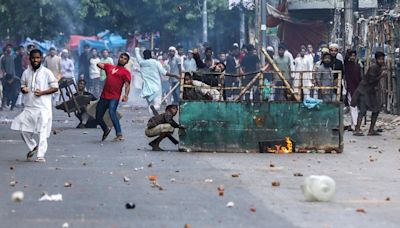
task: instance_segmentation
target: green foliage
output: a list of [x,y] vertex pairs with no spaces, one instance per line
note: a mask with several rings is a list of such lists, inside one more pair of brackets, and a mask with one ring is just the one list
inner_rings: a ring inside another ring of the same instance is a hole
[[[160,31],[164,37],[167,37],[173,40],[179,37],[190,37],[196,34],[201,34],[201,28],[202,8],[203,0],[41,0],[28,4],[24,1],[2,0],[0,3],[0,39],[8,38],[19,41],[27,37],[39,39],[51,39],[61,33],[66,35],[73,34],[93,35],[106,29],[125,35],[129,33],[133,34],[135,31],[142,32],[151,32]],[[228,12],[228,0],[208,0],[208,6],[209,28],[213,29],[216,23],[228,23],[225,21],[215,21],[216,13],[223,14]],[[42,8],[42,17],[39,16],[40,8]]]

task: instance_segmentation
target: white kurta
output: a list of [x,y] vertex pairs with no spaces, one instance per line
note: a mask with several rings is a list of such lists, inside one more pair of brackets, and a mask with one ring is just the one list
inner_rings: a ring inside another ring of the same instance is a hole
[[21,87],[28,86],[29,92],[23,96],[24,102],[24,109],[13,121],[11,127],[12,130],[17,130],[25,132],[38,133],[45,131],[48,138],[50,136],[52,125],[52,95],[45,95],[38,97],[34,95],[34,91],[38,89],[42,91],[47,90],[50,88],[58,88],[58,81],[50,70],[43,66],[41,66],[38,70],[34,71],[30,68],[26,69],[23,73],[21,80]]
[[[300,72],[304,71],[303,72],[301,77],[301,73],[294,73],[294,88],[295,92],[299,92],[301,89],[301,82],[304,87],[308,87],[312,86],[312,75],[310,72],[306,72],[312,70],[313,66],[312,64],[307,57],[302,57],[300,56],[295,59],[295,71]],[[310,96],[310,88],[304,88],[303,91],[305,98],[306,98]],[[301,81],[302,78],[302,83]]]

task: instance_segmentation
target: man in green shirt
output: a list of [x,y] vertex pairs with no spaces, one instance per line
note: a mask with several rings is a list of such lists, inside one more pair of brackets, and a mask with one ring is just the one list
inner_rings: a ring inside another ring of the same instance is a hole
[[[103,49],[101,53],[101,57],[100,62],[103,63],[110,64],[114,64],[113,61],[114,60],[110,57],[109,56],[109,51],[107,49]],[[100,83],[101,89],[104,85],[104,82],[106,78],[106,74],[105,70],[101,70],[100,75]]]
[[[273,57],[276,64],[284,76],[287,81],[292,85],[292,80],[290,74],[291,69],[290,68],[291,63],[290,59],[286,54],[285,56],[286,47],[283,45],[279,45],[278,48],[278,56]],[[286,100],[285,95],[285,93],[286,89],[277,88],[279,89],[275,89],[275,94],[274,99],[275,101],[279,101]],[[279,76],[274,78],[278,81],[275,81],[275,86],[284,86],[284,83],[280,80]]]

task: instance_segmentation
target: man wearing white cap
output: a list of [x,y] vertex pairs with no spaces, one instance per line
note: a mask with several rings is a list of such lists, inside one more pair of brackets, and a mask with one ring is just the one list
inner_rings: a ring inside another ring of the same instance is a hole
[[69,53],[67,49],[63,49],[61,53],[61,73],[63,78],[74,78],[74,64],[72,60],[72,59],[69,58]]

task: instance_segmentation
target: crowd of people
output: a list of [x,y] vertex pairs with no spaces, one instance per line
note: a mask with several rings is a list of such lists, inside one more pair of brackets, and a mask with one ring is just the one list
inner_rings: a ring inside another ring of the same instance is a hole
[[[15,49],[10,45],[5,46],[0,58],[1,94],[1,109],[9,108],[13,110],[17,105],[24,107],[24,111],[13,121],[12,129],[21,130],[22,135],[30,150],[27,157],[32,157],[35,151],[39,151],[38,157],[43,159],[47,148],[46,139],[51,128],[51,106],[59,96],[58,82],[65,78],[77,82],[78,86],[75,95],[88,95],[92,101],[98,99],[95,116],[88,115],[85,109],[81,109],[77,116],[80,121],[78,128],[100,125],[103,131],[102,141],[106,139],[111,129],[102,118],[108,109],[111,121],[116,133],[116,141],[124,140],[116,111],[123,91],[122,101],[127,101],[131,85],[141,91],[139,96],[148,102],[150,112],[156,115],[149,123],[146,133],[149,137],[160,136],[150,144],[154,150],[160,150],[159,145],[162,139],[171,135],[174,128],[185,128],[172,120],[176,114],[180,97],[180,82],[184,83],[183,100],[234,100],[241,89],[252,81],[255,75],[259,73],[264,74],[264,85],[270,85],[268,94],[262,98],[261,93],[265,94],[256,83],[244,95],[242,99],[248,101],[266,100],[271,101],[290,101],[292,98],[284,86],[289,84],[295,93],[300,94],[304,99],[318,98],[325,102],[344,101],[350,108],[352,123],[348,130],[355,128],[354,135],[363,136],[360,127],[362,119],[368,110],[372,111],[371,125],[368,135],[380,135],[374,129],[380,107],[377,99],[376,88],[380,80],[386,76],[384,53],[378,51],[375,55],[376,62],[370,67],[365,75],[362,62],[358,59],[356,51],[348,50],[343,57],[337,44],[322,44],[315,53],[312,45],[301,45],[294,56],[282,42],[276,49],[270,45],[266,50],[270,58],[265,61],[260,61],[259,54],[252,44],[244,45],[241,49],[236,42],[228,52],[221,52],[216,56],[211,47],[195,48],[186,52],[182,46],[170,47],[164,52],[138,47],[131,53],[121,51],[113,53],[106,49],[100,51],[87,45],[83,46],[83,51],[75,60],[70,54],[70,50],[64,49],[59,50],[52,46],[45,55],[33,45],[21,46]],[[40,141],[38,145],[32,138],[32,133],[40,133]],[[164,100],[167,106],[166,113],[158,114]],[[220,92],[221,81],[219,77],[224,73],[225,77],[223,85],[226,89]],[[17,99],[23,95],[25,100]],[[172,94],[170,99],[166,94]],[[38,111],[41,106],[44,110]],[[279,70],[281,77],[277,76]]]

